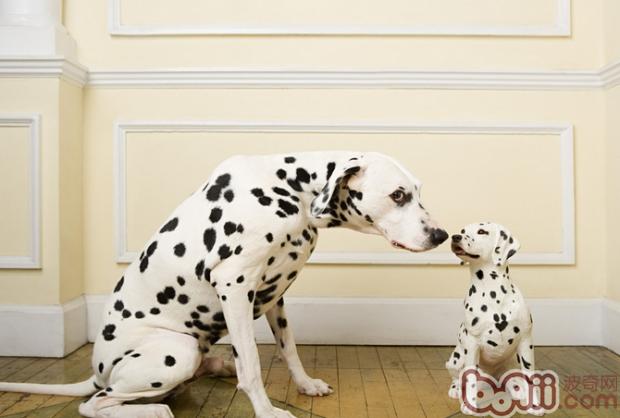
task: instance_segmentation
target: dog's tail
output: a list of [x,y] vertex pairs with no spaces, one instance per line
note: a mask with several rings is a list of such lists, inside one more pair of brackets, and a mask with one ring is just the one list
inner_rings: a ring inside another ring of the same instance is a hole
[[14,392],[38,394],[43,394],[80,397],[90,395],[97,391],[95,376],[93,375],[88,379],[79,383],[67,384],[44,384],[18,383],[0,382],[0,392]]

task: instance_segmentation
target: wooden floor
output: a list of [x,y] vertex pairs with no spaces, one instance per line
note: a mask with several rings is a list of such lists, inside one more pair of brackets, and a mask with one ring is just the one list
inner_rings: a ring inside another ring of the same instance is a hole
[[[277,406],[288,409],[297,417],[355,418],[394,417],[460,417],[458,402],[447,398],[449,379],[443,365],[450,352],[449,347],[306,346],[299,346],[300,355],[309,374],[323,379],[334,387],[334,394],[321,398],[312,398],[298,394],[282,361],[276,358],[274,345],[260,345],[260,352],[263,375],[269,397]],[[620,397],[617,384],[620,373],[620,357],[603,348],[583,347],[542,347],[536,349],[538,369],[553,369],[562,377],[562,408],[552,415],[560,417],[620,417],[620,410],[612,407],[590,408],[590,399],[602,394]],[[236,380],[204,378],[191,384],[185,392],[168,402],[177,417],[254,417],[251,406],[245,395],[236,390]],[[86,379],[91,373],[89,360],[93,345],[86,345],[65,359],[0,358],[0,381],[56,383],[66,383]],[[0,417],[53,417],[57,418],[78,417],[77,406],[83,399],[55,396],[0,393]],[[216,353],[230,358],[230,351],[228,346],[216,346]],[[576,408],[569,408],[575,399],[582,403]]]

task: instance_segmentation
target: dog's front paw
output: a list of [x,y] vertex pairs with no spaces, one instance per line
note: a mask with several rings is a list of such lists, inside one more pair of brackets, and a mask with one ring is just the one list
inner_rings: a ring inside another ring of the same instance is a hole
[[259,418],[296,418],[293,414],[288,411],[281,409],[273,407],[272,409],[264,413],[257,414],[256,417]]
[[460,397],[460,389],[457,384],[453,383],[450,387],[448,392],[448,396],[452,399],[459,399]]
[[303,394],[310,396],[322,396],[327,395],[333,393],[333,388],[321,379],[314,379],[309,377],[302,381],[297,383],[298,391]]
[[[465,415],[475,415],[474,411],[473,411],[469,408],[462,402],[461,403],[461,413]],[[475,404],[474,407],[476,407]]]

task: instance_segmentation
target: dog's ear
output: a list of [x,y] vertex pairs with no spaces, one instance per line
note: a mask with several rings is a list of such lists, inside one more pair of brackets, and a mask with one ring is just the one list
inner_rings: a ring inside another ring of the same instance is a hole
[[508,259],[512,257],[520,248],[520,242],[505,228],[498,226],[498,229],[496,233],[496,240],[492,255],[493,263],[497,266],[505,265]]
[[336,164],[335,162],[329,163],[327,169],[327,181],[321,191],[313,200],[310,207],[312,216],[320,219],[331,214],[332,211],[335,211],[335,206],[338,205],[339,192],[347,183],[352,176],[358,175],[364,170],[363,157],[356,157],[345,162]]

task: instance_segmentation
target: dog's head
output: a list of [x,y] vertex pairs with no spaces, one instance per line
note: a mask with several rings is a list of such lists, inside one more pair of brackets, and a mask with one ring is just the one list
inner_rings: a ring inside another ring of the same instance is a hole
[[501,225],[494,223],[487,222],[467,225],[459,233],[452,236],[451,248],[453,253],[466,262],[478,264],[483,264],[492,263],[493,265],[500,266],[507,264],[508,259],[514,255],[520,248],[520,243],[510,232],[510,231]]
[[329,219],[327,226],[343,226],[366,233],[383,235],[393,246],[415,252],[424,251],[434,248],[446,240],[448,235],[430,216],[422,204],[420,198],[421,182],[396,161],[382,154],[376,153],[365,153],[332,167],[332,172],[322,190],[312,203],[311,212],[314,217],[321,219]]

